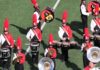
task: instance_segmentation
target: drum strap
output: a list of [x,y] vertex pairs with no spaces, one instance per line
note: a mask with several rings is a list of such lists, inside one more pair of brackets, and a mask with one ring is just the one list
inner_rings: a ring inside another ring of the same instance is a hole
[[10,45],[10,43],[8,39],[5,35],[3,35],[8,44]]

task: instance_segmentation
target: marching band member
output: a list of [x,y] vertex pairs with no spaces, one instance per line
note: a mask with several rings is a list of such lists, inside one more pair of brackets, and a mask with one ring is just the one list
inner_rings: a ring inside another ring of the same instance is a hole
[[9,31],[9,21],[7,17],[4,22],[4,34],[1,34],[0,39],[1,37],[0,41],[2,45],[2,46],[6,47],[4,46],[9,45],[10,48],[13,48],[14,46],[14,40],[12,36],[9,32],[8,29]]
[[[33,26],[28,32],[26,36],[26,37],[29,41],[30,43],[30,47],[29,47],[31,50],[32,55],[32,59],[33,61],[37,60],[38,62],[38,57],[40,44],[42,40],[42,34],[41,30],[37,27],[37,18],[36,20],[37,17],[34,13],[33,17],[34,16],[33,20],[33,24],[32,22]],[[26,54],[28,52],[27,50]]]
[[84,43],[82,43],[81,49],[83,52],[83,62],[85,68],[89,63],[89,59],[88,61],[86,54],[88,49],[92,47],[93,47],[93,43],[90,39],[90,35],[87,27],[85,28],[84,29],[84,37],[83,35],[84,39]]
[[91,20],[90,27],[91,32],[93,33],[94,39],[94,45],[99,47],[100,46],[99,42],[100,44],[100,18],[99,17],[95,17],[97,18]]
[[17,47],[17,53],[15,54],[14,52],[13,63],[14,64],[15,64],[14,68],[16,69],[14,70],[24,70],[24,66],[23,65],[25,61],[25,54],[21,52],[22,50],[22,42],[20,36],[19,38],[18,36],[16,45]]
[[48,57],[52,59],[54,63],[54,67],[55,65],[54,70],[55,70],[56,65],[55,60],[57,56],[57,52],[55,48],[54,47],[55,42],[53,38],[53,35],[51,34],[49,34],[49,46],[45,49],[44,56]]
[[37,17],[37,21],[39,29],[41,25],[40,22],[40,10],[38,4],[36,0],[31,0],[31,1],[34,6],[35,10],[32,16],[32,20],[33,18],[34,13]]
[[54,43],[53,35],[51,34],[49,34],[49,47],[45,49],[44,57],[45,56],[52,58],[50,59],[55,59],[57,55],[56,49],[53,47]]
[[59,34],[60,40],[61,38],[60,42],[55,42],[58,43],[61,48],[62,54],[63,57],[66,62],[68,61],[68,50],[71,45],[77,45],[77,42],[71,41],[70,41],[72,38],[72,31],[70,27],[71,26],[66,25],[67,20],[66,22],[66,20],[68,16],[68,15],[67,11],[64,11],[62,17],[62,27],[59,27],[58,36]]
[[86,0],[81,0],[81,9],[80,7],[81,13],[81,17],[83,26],[83,30],[87,25],[87,19],[88,21],[87,16],[88,16],[92,13],[91,12],[87,12],[86,4]]
[[[12,70],[10,68],[11,58],[12,50],[14,46],[14,40],[12,36],[9,32],[9,21],[7,17],[4,21],[4,34],[1,34],[0,37],[0,43],[2,47],[0,47],[0,50],[3,50],[1,51],[0,52],[2,53],[2,55],[1,59],[3,64],[1,65],[3,65],[3,69],[2,70],[6,69],[7,70]],[[7,55],[5,57],[5,52]],[[3,53],[4,51],[4,55]],[[9,50],[9,51],[8,52],[8,50]],[[8,58],[8,56],[9,56],[9,57]]]

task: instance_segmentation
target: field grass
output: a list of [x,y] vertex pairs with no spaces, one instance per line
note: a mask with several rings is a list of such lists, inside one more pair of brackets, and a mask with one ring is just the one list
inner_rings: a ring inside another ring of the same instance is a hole
[[[10,25],[10,30],[9,30],[12,34],[15,40],[19,36],[21,36],[23,43],[23,49],[26,50],[27,46],[26,47],[25,43],[29,43],[28,42],[25,36],[27,32],[27,28],[31,26],[32,24],[32,16],[34,9],[32,3],[31,5],[31,0],[0,0],[0,33],[2,33],[3,29],[3,22],[6,17],[10,18],[9,19]],[[58,7],[56,8],[55,13],[55,17],[54,21],[48,24],[47,24],[43,30],[43,43],[42,41],[40,50],[39,59],[44,56],[41,55],[44,53],[44,49],[48,43],[48,37],[49,33],[52,33],[54,35],[54,39],[59,40],[59,38],[57,34],[58,28],[60,25],[61,27],[61,15],[64,10],[67,10],[68,12],[68,23],[71,27],[73,31],[73,38],[74,36],[73,40],[78,41],[80,44],[82,41],[82,25],[80,15],[80,1],[82,0],[61,0],[61,1]],[[63,62],[57,57],[56,62],[56,70],[83,70],[82,53],[79,48],[78,50],[77,47],[74,49],[70,49],[69,52],[69,63],[66,64]],[[46,6],[53,7],[54,3],[55,5],[56,0],[37,0],[39,4],[41,10],[43,10]],[[38,70],[37,67],[37,65],[32,63],[30,60],[29,56],[27,61],[26,59],[25,65],[24,63],[25,70]],[[13,68],[13,64],[12,66],[12,70],[14,70]],[[89,24],[90,22],[90,17],[89,19]],[[60,50],[59,48],[58,50]]]

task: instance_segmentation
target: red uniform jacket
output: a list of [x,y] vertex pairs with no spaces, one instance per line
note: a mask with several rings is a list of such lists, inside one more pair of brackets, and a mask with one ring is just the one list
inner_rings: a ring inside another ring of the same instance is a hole
[[71,28],[69,27],[71,26],[65,25],[67,26],[63,26],[64,33],[65,31],[66,33],[67,34],[69,39],[71,39],[73,37]]
[[50,58],[54,58],[52,59],[56,58],[57,54],[56,49],[55,49],[51,47],[47,49],[49,50],[47,51],[53,51],[53,53]]
[[25,54],[21,53],[18,53],[17,56],[21,56],[20,60],[19,61],[20,64],[24,64],[25,60]]

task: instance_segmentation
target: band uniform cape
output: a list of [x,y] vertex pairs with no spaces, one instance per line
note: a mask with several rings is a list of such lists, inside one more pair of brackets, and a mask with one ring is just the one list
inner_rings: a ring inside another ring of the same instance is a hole
[[[26,37],[28,40],[32,40],[35,35],[40,43],[42,40],[42,34],[39,28],[35,28],[37,29],[30,29],[26,36]],[[32,21],[33,26],[37,26],[38,25],[38,21],[37,16],[36,14],[33,14],[33,20],[32,18],[33,23]]]
[[68,39],[71,39],[72,37],[72,31],[70,27],[71,26],[65,25],[67,26],[59,27],[59,29],[58,34],[60,39],[64,39],[63,38],[64,33],[66,33],[68,37]]
[[98,27],[100,30],[100,18],[94,18],[96,19],[92,19],[91,22],[90,26],[90,30],[93,32],[95,27]]
[[[14,46],[14,40],[11,34],[9,33],[5,35],[1,34],[0,37],[0,41],[1,45],[4,45],[5,43],[8,44],[12,49]],[[9,27],[9,22],[7,17],[4,21],[4,31],[8,31]]]
[[90,3],[89,1],[87,8],[88,12],[93,12],[91,13],[95,16],[99,15],[100,9],[100,3],[96,1],[91,1]]
[[40,43],[42,40],[42,34],[40,30],[41,29],[36,28],[34,31],[34,29],[30,29],[26,36],[26,37],[28,40],[33,39],[34,36],[36,36]]

